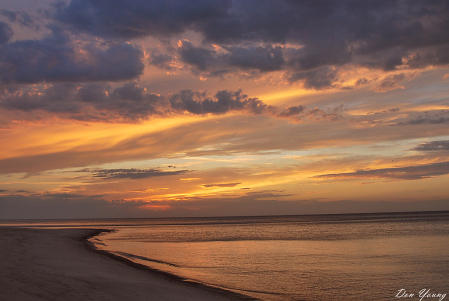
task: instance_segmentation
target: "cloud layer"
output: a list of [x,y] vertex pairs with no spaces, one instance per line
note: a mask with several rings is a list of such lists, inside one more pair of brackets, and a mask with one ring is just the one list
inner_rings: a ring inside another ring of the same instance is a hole
[[285,202],[276,200],[277,193],[264,193],[253,195],[249,194],[238,198],[196,199],[187,202],[153,201],[129,201],[118,200],[108,201],[99,196],[88,196],[73,194],[55,194],[24,196],[18,195],[6,195],[0,196],[0,219],[68,219],[91,218],[138,218],[180,216],[230,216],[238,212],[242,215],[277,215],[346,213],[423,211],[436,210],[449,210],[449,204],[448,200],[402,202],[394,201],[386,202],[382,201],[362,202],[347,200],[328,202],[314,200]]
[[[351,0],[333,1],[259,1],[251,0],[239,1],[221,0],[188,2],[173,0],[133,1],[132,5],[123,0],[116,1],[114,7],[102,1],[72,0],[68,4],[57,4],[52,17],[73,30],[107,38],[127,40],[149,36],[166,39],[187,31],[194,31],[202,36],[202,45],[196,46],[184,40],[177,49],[179,58],[183,63],[191,66],[195,72],[206,72],[210,76],[221,76],[234,69],[262,72],[286,70],[289,82],[303,80],[306,88],[319,89],[333,86],[338,79],[338,69],[348,64],[386,71],[401,69],[420,69],[429,66],[440,66],[449,64],[449,39],[447,33],[449,21],[449,5],[443,1],[378,1],[370,0],[359,2]],[[152,59],[153,64],[161,66],[161,55]],[[219,45],[222,52],[217,52],[212,45]],[[164,60],[166,64],[171,57],[165,55]]]
[[[263,74],[278,71],[283,72],[286,83],[302,82],[304,88],[320,90],[340,86],[341,74],[349,68],[363,67],[385,72],[409,69],[421,69],[431,66],[441,66],[449,64],[449,39],[446,33],[449,25],[449,5],[443,1],[376,1],[368,0],[361,3],[352,0],[332,1],[261,1],[199,0],[186,2],[177,0],[126,1],[118,0],[112,5],[103,1],[81,0],[72,0],[68,2],[57,2],[45,13],[51,32],[40,39],[10,41],[13,34],[8,23],[0,22],[0,84],[22,83],[31,84],[35,83],[121,81],[136,79],[142,75],[146,62],[143,58],[143,49],[127,42],[150,36],[160,39],[167,46],[164,53],[151,51],[148,63],[165,70],[171,70],[180,66],[191,70],[194,74],[209,77],[222,77],[228,74],[239,73],[246,79],[256,78]],[[30,15],[23,11],[2,10],[1,14],[12,22],[18,22],[22,27],[38,28]],[[398,83],[404,79],[404,73],[386,77],[374,91],[383,92],[404,87]],[[200,35],[201,42],[197,45],[187,40],[180,39],[177,47],[170,46],[170,38],[192,31]],[[361,78],[355,85],[370,82],[365,78]]]
[[205,92],[186,90],[164,96],[147,92],[145,88],[141,87],[135,82],[129,82],[113,89],[109,84],[96,84],[92,83],[80,85],[72,84],[57,84],[49,86],[40,91],[32,90],[27,92],[4,90],[4,94],[0,96],[0,106],[6,109],[13,110],[27,111],[40,110],[53,113],[66,113],[68,118],[84,120],[92,120],[115,121],[119,118],[126,121],[145,120],[152,116],[164,116],[188,114],[198,115],[213,114],[219,115],[231,112],[241,112],[253,115],[267,115],[279,118],[296,119],[306,110],[304,106],[291,106],[282,110],[274,106],[267,105],[257,98],[251,98],[240,90],[234,91],[223,90],[217,92],[212,98]]
[[414,150],[421,151],[426,151],[424,152],[431,151],[449,151],[449,141],[447,140],[443,141],[434,141],[426,143],[423,143],[416,147]]
[[164,171],[157,169],[139,169],[133,168],[131,169],[106,169],[86,170],[82,170],[79,172],[92,172],[94,178],[109,179],[142,179],[156,177],[174,175],[185,174],[189,170],[168,171]]
[[422,165],[394,168],[390,168],[367,170],[359,170],[355,172],[348,173],[330,174],[316,176],[313,178],[334,178],[353,179],[372,178],[389,179],[412,180],[416,180],[435,177],[443,175],[449,174],[449,162],[442,162],[438,163],[434,163]]
[[[74,40],[60,28],[52,26],[52,33],[40,40],[22,40],[4,44],[0,48],[0,84],[32,84],[46,82],[79,82],[128,80],[136,78],[143,73],[144,65],[141,60],[143,54],[140,49],[126,43],[118,43],[106,46],[102,46],[93,41],[80,41]],[[0,23],[0,42],[5,33],[1,33],[2,29]]]
[[[57,217],[68,217],[72,212],[81,217],[134,216],[334,213],[369,208],[351,200],[375,201],[370,210],[400,208],[399,201],[421,200],[420,205],[407,208],[426,208],[423,200],[447,200],[445,181],[449,175],[448,136],[449,4],[444,1],[405,0],[320,0],[316,1],[266,0],[116,0],[112,2],[97,0],[51,0],[26,6],[19,0],[13,8],[0,3],[0,177],[0,212],[15,213],[22,206],[24,215],[33,216],[35,209],[43,218],[47,211]],[[390,208],[376,201],[392,201]],[[155,209],[167,211],[153,215]],[[435,202],[434,208],[444,208]]]

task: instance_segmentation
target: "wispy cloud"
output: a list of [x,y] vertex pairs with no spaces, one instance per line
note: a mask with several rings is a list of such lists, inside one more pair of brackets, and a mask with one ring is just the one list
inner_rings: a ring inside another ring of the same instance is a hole
[[165,176],[176,175],[183,174],[189,172],[189,170],[165,171],[158,169],[140,169],[133,168],[129,169],[84,169],[77,172],[87,172],[92,173],[94,178],[109,179],[140,179],[156,177]]
[[445,140],[441,141],[434,141],[423,143],[422,143],[418,146],[412,149],[414,150],[421,151],[426,151],[424,152],[431,151],[448,151],[449,149],[449,142],[448,140]]
[[329,174],[314,176],[314,178],[333,178],[348,179],[371,178],[397,179],[404,180],[416,180],[444,175],[449,174],[449,162],[443,162],[439,163],[434,163],[423,165],[413,166],[394,168],[389,168],[369,170],[359,170],[355,172],[333,174]]
[[202,184],[201,186],[205,188],[218,187],[234,187],[242,183],[217,183],[215,184]]

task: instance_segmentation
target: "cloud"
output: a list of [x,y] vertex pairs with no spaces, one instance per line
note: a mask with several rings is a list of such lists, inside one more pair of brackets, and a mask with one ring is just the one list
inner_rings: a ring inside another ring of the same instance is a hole
[[420,151],[448,151],[449,149],[449,140],[446,140],[442,141],[433,141],[425,143],[423,143],[413,149],[413,150]]
[[50,112],[78,112],[80,109],[80,104],[69,100],[78,91],[77,86],[70,84],[56,84],[58,85],[49,86],[41,92],[26,92],[18,91],[8,94],[7,93],[2,96],[0,105],[7,109],[19,110],[27,112],[40,109]]
[[397,168],[389,168],[370,170],[359,170],[355,172],[347,173],[332,174],[328,174],[316,176],[313,178],[334,178],[351,179],[372,178],[376,178],[408,180],[415,180],[435,177],[437,176],[449,174],[449,162],[442,162],[438,163],[434,163],[423,165],[405,167]]
[[277,200],[279,193],[272,193],[268,192],[263,195],[252,195],[248,194],[240,197],[232,198],[223,197],[209,198],[197,198],[186,201],[166,202],[160,203],[171,206],[164,212],[155,212],[149,213],[159,216],[170,216],[173,214],[177,216],[255,216],[278,215],[297,215],[351,213],[398,212],[427,211],[441,211],[449,209],[449,204],[448,200],[434,200],[403,202],[395,200],[381,201],[363,201],[343,200],[331,201],[323,199],[319,200],[315,199],[299,201],[295,200],[287,201],[281,201]]
[[[433,117],[428,116],[424,117],[419,117],[415,119],[409,120],[411,121],[406,122],[406,124],[414,125],[427,124],[444,124],[449,123],[449,118],[443,117]],[[402,122],[401,125],[403,124]]]
[[127,1],[116,1],[114,5],[109,5],[111,3],[86,0],[75,0],[68,3],[58,2],[55,6],[55,11],[53,17],[60,22],[68,24],[74,29],[90,33],[98,36],[110,38],[115,37],[126,39],[140,38],[147,36],[165,37],[175,34],[181,33],[188,29],[192,29],[202,24],[206,25],[212,19],[224,17],[228,13],[228,9],[231,5],[231,1],[227,0],[198,0],[191,2],[187,2],[180,0],[137,0],[130,3]]
[[0,9],[0,14],[6,17],[7,17],[10,22],[18,22],[21,26],[26,27],[32,28],[36,30],[39,30],[40,26],[35,23],[34,18],[29,15],[29,14],[22,10],[18,11],[9,11],[11,10]]
[[206,184],[200,185],[205,188],[218,187],[234,187],[242,183],[222,183],[218,184]]
[[78,82],[131,80],[138,77],[143,73],[144,65],[141,60],[143,53],[139,48],[127,43],[117,43],[104,47],[94,41],[81,42],[74,40],[60,28],[52,26],[52,33],[39,40],[20,40],[0,46],[0,83],[19,83],[32,84],[44,82]]
[[270,45],[262,47],[263,46],[253,47],[231,47],[226,49],[230,53],[227,59],[229,66],[235,66],[241,69],[255,69],[264,72],[281,70],[285,62],[283,56],[282,48],[278,46],[274,47]]
[[[363,130],[347,128],[347,122],[336,122],[330,127],[327,120],[312,123],[306,122],[300,127],[283,122],[270,121],[270,115],[251,115],[231,114],[219,122],[214,118],[195,119],[196,122],[182,123],[166,129],[153,126],[149,132],[133,131],[134,125],[123,125],[128,131],[116,131],[115,128],[121,128],[121,125],[105,126],[112,129],[110,135],[93,137],[82,134],[90,128],[78,128],[73,132],[65,127],[68,136],[60,136],[47,148],[37,148],[41,151],[30,153],[19,153],[14,157],[0,159],[0,174],[23,173],[35,173],[47,170],[92,166],[97,166],[104,163],[179,157],[180,154],[190,157],[221,155],[231,155],[241,153],[251,153],[255,154],[272,150],[275,145],[276,149],[291,150],[305,150],[325,146],[334,146],[338,139],[340,146],[348,146],[360,141],[368,143],[377,142],[399,138],[414,138],[421,132],[400,130],[382,132],[380,136],[377,130],[373,128]],[[19,149],[28,142],[27,137],[39,137],[48,130],[33,132],[32,136],[24,135],[23,131],[18,131],[13,128],[10,134]],[[74,144],[66,142],[67,137],[75,137]],[[104,128],[101,124],[94,125],[93,129]],[[290,120],[295,121],[297,116],[292,116]],[[52,132],[52,126],[47,129]],[[220,183],[219,179],[213,183]],[[150,121],[145,128],[151,125]]]
[[303,112],[306,108],[304,106],[300,105],[298,106],[290,106],[281,112],[277,114],[277,117],[283,118],[287,118],[295,116],[297,116]]
[[377,115],[381,114],[392,113],[400,111],[400,109],[398,108],[389,108],[391,109],[380,111],[372,112],[368,112],[367,115]]
[[358,78],[354,85],[357,86],[363,85],[367,84],[371,82],[372,81],[365,78]]
[[[192,67],[192,72],[207,77],[222,77],[226,74],[244,72],[250,72],[250,76],[245,77],[250,78],[260,76],[260,73],[283,70],[287,71],[287,82],[292,83],[302,80],[305,88],[319,90],[333,87],[334,83],[338,78],[338,72],[337,68],[327,66],[323,67],[317,66],[316,70],[309,66],[297,65],[291,59],[287,61],[284,58],[284,54],[292,51],[287,47],[274,46],[269,45],[259,46],[223,46],[220,52],[204,47],[197,47],[187,40],[183,40],[178,42],[177,52],[179,53],[180,61]],[[150,63],[162,69],[167,70],[167,65],[177,65],[175,59],[170,56],[165,56],[157,55]],[[296,70],[308,70],[298,72]],[[159,62],[162,58],[163,62]]]
[[188,170],[168,171],[164,171],[157,169],[140,169],[133,168],[129,169],[92,169],[94,170],[87,169],[81,170],[77,172],[91,172],[94,178],[109,179],[140,179],[156,177],[165,176],[176,175],[183,174],[189,172]]
[[390,75],[384,78],[378,86],[373,86],[371,90],[375,91],[376,92],[386,92],[391,90],[400,89],[405,89],[405,87],[399,85],[399,82],[404,80],[407,76],[403,73],[399,73],[401,74]]
[[150,55],[149,64],[157,67],[166,71],[170,71],[178,69],[173,65],[173,59],[171,55],[164,54],[153,52]]
[[399,123],[398,125],[410,124],[411,125],[431,124],[442,124],[449,123],[449,118],[447,117],[437,115],[435,116],[418,116],[417,118],[413,119],[410,120],[404,123],[404,122]]
[[212,66],[216,66],[219,65],[220,58],[215,51],[204,48],[199,47],[195,47],[192,43],[186,40],[178,42],[179,45],[178,52],[182,61],[191,65],[195,66],[199,71],[204,71]]
[[[140,87],[134,82],[130,82],[113,89],[107,84],[96,84],[92,83],[79,85],[69,83],[49,85],[40,90],[19,90],[12,93],[5,92],[0,98],[0,105],[7,109],[25,111],[42,110],[54,113],[71,113],[66,118],[90,120],[94,120],[113,121],[119,117],[129,120],[133,120],[146,119],[156,113],[154,105],[163,103],[161,97],[155,94],[146,93],[144,88]],[[89,113],[85,113],[86,109]]]
[[[82,0],[72,0],[67,3],[58,2],[51,17],[73,30],[88,33],[100,37],[127,40],[149,36],[166,39],[187,31],[194,31],[202,37],[201,48],[184,41],[178,49],[181,61],[200,71],[208,71],[212,75],[224,74],[234,68],[241,70],[258,70],[262,72],[285,70],[291,83],[302,79],[306,88],[322,89],[334,86],[339,68],[347,65],[360,66],[388,71],[403,69],[415,69],[449,64],[449,38],[446,33],[449,22],[449,8],[444,2],[419,0],[413,1],[380,1],[368,0],[358,4],[351,0],[333,1],[258,1],[200,0],[187,2],[178,0],[135,1],[131,4],[124,0],[115,1],[114,7],[100,1]],[[169,57],[157,57],[152,63],[166,69]],[[379,90],[391,89],[394,85],[384,82]],[[218,52],[214,45],[220,46],[222,51]]]
[[37,110],[41,110],[51,113],[58,114],[62,117],[78,120],[109,121],[115,121],[119,119],[126,121],[144,120],[154,116],[163,116],[192,114],[196,115],[213,114],[219,115],[234,112],[239,112],[252,115],[267,115],[277,118],[297,119],[306,108],[302,106],[291,106],[283,110],[277,107],[265,104],[262,100],[243,94],[241,90],[233,91],[223,90],[216,93],[211,97],[205,92],[186,90],[164,96],[147,92],[146,88],[140,86],[135,82],[129,82],[113,89],[109,84],[99,84],[95,83],[81,84],[64,83],[49,85],[41,89],[34,88],[30,89],[16,90],[11,92],[5,91],[0,97],[0,107],[8,109],[29,112]]
[[72,194],[62,194],[24,195],[15,195],[13,194],[0,196],[0,218],[15,219],[31,218],[32,219],[54,219],[77,218],[110,218],[129,217],[133,216],[137,217],[142,216],[143,212],[138,208],[146,203],[142,201],[126,201],[118,200],[108,201],[98,196],[88,196]]
[[168,97],[172,109],[181,112],[186,111],[195,114],[205,114],[209,113],[218,114],[223,114],[232,111],[245,111],[251,114],[258,114],[269,113],[276,110],[276,108],[265,104],[260,100],[256,98],[250,98],[239,90],[234,92],[225,90],[216,93],[214,99],[208,98],[202,93],[186,90]]
[[406,125],[414,125],[412,126],[419,125],[441,125],[449,123],[449,110],[442,110],[437,107],[433,108],[431,106],[428,110],[420,111],[413,113],[413,112],[408,114],[411,115],[407,120],[394,124],[395,125],[403,126]]
[[341,111],[343,107],[339,106],[341,107],[337,107],[333,109],[335,110],[328,110],[328,112],[325,111],[316,107],[313,109],[309,109],[305,111],[304,110],[305,117],[309,119],[309,120],[313,120],[318,121],[323,120],[336,121],[342,118],[342,117],[339,113],[339,111]]
[[49,194],[25,196],[21,195],[6,195],[0,196],[0,219],[78,219],[101,218],[143,218],[154,217],[235,216],[291,215],[351,213],[396,212],[427,211],[440,211],[449,210],[449,200],[431,200],[407,202],[402,202],[394,200],[365,202],[348,200],[330,201],[321,200],[289,201],[280,201],[276,200],[279,194],[275,192],[266,192],[253,195],[249,194],[235,198],[224,197],[212,198],[194,198],[187,201],[158,201],[106,200],[101,196],[89,196],[73,194]]
[[235,46],[222,48],[222,52],[218,53],[217,51],[202,47],[197,47],[187,40],[178,41],[178,46],[177,51],[182,62],[194,67],[193,72],[198,72],[207,71],[206,76],[222,76],[223,73],[236,72],[240,70],[257,70],[261,72],[277,71],[282,69],[285,62],[283,56],[282,48],[278,46],[273,48],[271,45],[261,46],[257,46],[239,47]]
[[[7,23],[3,22],[0,21],[0,45],[4,44],[9,41],[9,39],[13,36],[13,32],[11,28]],[[2,47],[1,45],[0,47]]]
[[329,67],[323,67],[316,70],[300,72],[297,72],[290,75],[287,80],[292,83],[300,80],[304,80],[304,88],[309,89],[314,89],[319,90],[329,88],[333,86],[335,81],[338,79],[338,74],[337,69]]

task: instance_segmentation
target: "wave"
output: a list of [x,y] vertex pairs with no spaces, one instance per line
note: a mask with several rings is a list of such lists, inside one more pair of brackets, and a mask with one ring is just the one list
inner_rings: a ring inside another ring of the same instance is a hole
[[177,265],[172,263],[166,262],[160,260],[152,259],[142,256],[119,251],[116,251],[112,253],[115,253],[122,256],[130,258],[138,259],[146,261],[158,263],[163,264],[170,266],[177,267],[181,267]]

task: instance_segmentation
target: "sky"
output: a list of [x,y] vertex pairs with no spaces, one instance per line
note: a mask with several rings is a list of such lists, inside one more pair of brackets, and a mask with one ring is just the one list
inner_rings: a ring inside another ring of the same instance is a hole
[[442,0],[320,0],[316,1],[266,0],[67,0],[3,0],[0,8],[0,219],[64,218],[122,218],[315,214],[449,210],[449,2]]

